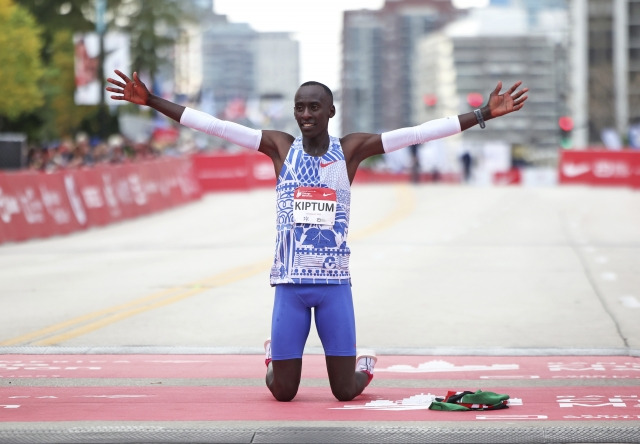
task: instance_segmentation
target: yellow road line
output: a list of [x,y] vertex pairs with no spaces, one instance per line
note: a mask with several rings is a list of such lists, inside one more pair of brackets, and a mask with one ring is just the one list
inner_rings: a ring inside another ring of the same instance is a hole
[[392,212],[388,216],[369,226],[357,231],[353,234],[349,233],[349,240],[359,240],[367,237],[386,229],[408,217],[415,208],[415,196],[411,187],[407,185],[395,185],[396,202],[396,206]]
[[0,346],[8,346],[27,342],[35,338],[43,336],[73,326],[108,314],[117,311],[133,306],[144,303],[148,301],[162,297],[175,291],[177,289],[173,288],[138,299],[137,299],[124,304],[97,311],[75,318],[26,334],[7,340],[0,342]]
[[76,337],[86,334],[135,315],[161,307],[169,305],[208,290],[212,287],[223,286],[243,279],[265,271],[271,262],[269,261],[263,261],[250,266],[246,266],[236,269],[231,272],[222,273],[206,280],[200,281],[209,285],[195,284],[193,289],[178,294],[155,302],[151,304],[145,305],[122,312],[113,314],[107,317],[94,322],[34,343],[41,346],[57,344]]
[[[271,263],[271,259],[261,261],[248,265],[244,265],[186,285],[174,287],[125,303],[90,313],[38,330],[0,342],[0,346],[8,346],[20,344],[31,344],[41,346],[58,344],[73,338],[89,333],[127,318],[158,308],[172,304],[208,290],[212,287],[217,287],[230,284],[266,271]],[[388,228],[406,218],[413,210],[415,206],[415,197],[409,186],[405,185],[395,186],[396,200],[396,207],[388,216],[365,228],[349,235],[351,239],[358,240]]]
[[[175,287],[129,302],[94,312],[23,335],[1,342],[0,346],[8,346],[32,342],[37,345],[49,345],[61,342],[52,340],[52,338],[63,337],[69,339],[94,330],[142,312],[165,304],[158,305],[158,301],[176,301],[205,291],[214,286],[226,285],[267,270],[271,261],[263,261],[250,265],[244,265],[208,278],[191,283],[184,286]],[[60,333],[70,328],[84,324],[93,320],[92,322],[65,333]],[[185,293],[185,288],[193,288]],[[181,297],[184,293],[188,296]],[[72,335],[71,332],[78,332]]]

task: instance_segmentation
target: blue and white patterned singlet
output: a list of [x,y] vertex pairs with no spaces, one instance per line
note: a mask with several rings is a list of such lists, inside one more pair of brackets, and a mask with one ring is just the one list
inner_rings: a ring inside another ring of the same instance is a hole
[[[347,244],[350,204],[350,185],[344,156],[339,138],[330,137],[330,145],[327,153],[320,157],[313,157],[303,151],[302,138],[298,137],[292,144],[279,176],[276,187],[277,201],[277,233],[274,263],[271,270],[270,281],[271,285],[284,284],[341,284],[350,283],[349,259],[350,251]],[[311,224],[295,223],[293,217],[294,190],[299,187],[313,187],[330,188],[336,191],[337,209],[334,226]]]

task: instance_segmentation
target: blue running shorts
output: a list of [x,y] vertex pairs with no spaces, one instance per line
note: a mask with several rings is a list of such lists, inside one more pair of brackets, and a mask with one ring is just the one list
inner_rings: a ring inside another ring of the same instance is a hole
[[271,338],[272,360],[281,360],[302,358],[304,347],[310,331],[312,307],[314,309],[315,325],[326,356],[356,356],[356,337],[354,311],[351,286],[348,282],[347,284],[280,284],[275,286],[275,297],[272,317]]

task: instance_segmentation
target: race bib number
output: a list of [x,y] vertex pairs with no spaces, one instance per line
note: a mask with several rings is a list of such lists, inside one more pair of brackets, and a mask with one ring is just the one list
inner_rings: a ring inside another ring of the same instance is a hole
[[294,193],[294,205],[293,212],[294,222],[325,225],[334,225],[337,206],[336,191],[328,188],[306,187],[298,187]]

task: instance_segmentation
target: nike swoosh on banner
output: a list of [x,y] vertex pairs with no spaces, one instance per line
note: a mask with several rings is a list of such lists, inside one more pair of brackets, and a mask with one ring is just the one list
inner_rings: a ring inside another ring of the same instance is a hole
[[591,171],[591,167],[587,164],[574,164],[571,163],[563,165],[562,170],[563,174],[568,177],[574,177],[582,175],[587,173]]

